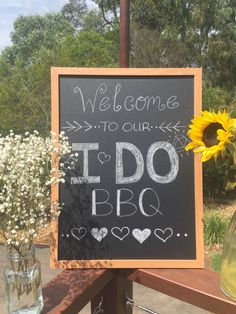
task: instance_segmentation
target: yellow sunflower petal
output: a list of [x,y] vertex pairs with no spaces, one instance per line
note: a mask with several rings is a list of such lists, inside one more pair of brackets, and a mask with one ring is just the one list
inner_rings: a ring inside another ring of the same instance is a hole
[[185,147],[186,152],[187,151],[192,149],[196,147],[196,143],[195,142],[191,142],[186,146]]
[[[224,150],[226,144],[231,141],[232,136],[234,131],[234,137],[236,134],[236,119],[232,119],[226,110],[216,112],[203,110],[201,116],[194,116],[194,119],[191,120],[191,124],[189,126],[188,135],[192,141],[186,146],[186,150],[192,150],[196,153],[201,153],[202,161],[206,161],[214,157],[218,156],[218,154]],[[214,124],[216,124],[215,131],[212,135],[212,130],[214,131]],[[207,129],[212,123],[213,128]],[[219,123],[222,127],[217,129]],[[210,142],[215,144],[212,146],[210,146]],[[217,144],[214,143],[218,142]]]

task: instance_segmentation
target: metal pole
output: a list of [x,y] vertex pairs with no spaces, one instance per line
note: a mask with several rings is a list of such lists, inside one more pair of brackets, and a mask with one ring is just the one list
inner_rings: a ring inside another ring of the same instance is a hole
[[130,0],[120,0],[120,55],[120,67],[127,68],[129,67],[129,35],[130,5]]

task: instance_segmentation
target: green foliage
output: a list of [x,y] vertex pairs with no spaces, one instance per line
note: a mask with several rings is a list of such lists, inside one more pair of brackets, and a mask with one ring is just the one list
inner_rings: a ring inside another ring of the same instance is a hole
[[99,9],[103,18],[104,24],[105,27],[109,29],[114,29],[118,30],[119,28],[119,5],[120,1],[118,0],[93,0],[98,6]]
[[214,272],[220,272],[221,262],[221,254],[217,252],[215,253],[211,256],[211,265]]
[[220,87],[208,86],[207,86],[204,81],[203,86],[203,97],[202,101],[203,109],[206,110],[212,110],[216,111],[225,109],[226,108],[230,109],[229,108],[229,104],[231,104],[235,101],[233,97],[235,95],[231,95],[226,89]]
[[131,34],[131,39],[132,51],[131,60],[132,66],[137,67],[184,67],[191,62],[191,54],[189,49],[184,43],[179,41],[174,31],[169,28],[162,33],[157,30],[151,30],[147,28],[139,29],[134,28]]
[[62,66],[71,66],[94,67],[115,67],[117,60],[117,52],[112,42],[108,40],[102,35],[93,31],[81,31],[75,36],[69,36],[63,41],[59,47],[58,52],[58,61],[64,65]]
[[[209,1],[202,0],[190,2],[186,0],[178,0],[174,1],[170,0],[157,1],[153,0],[133,0],[131,3],[132,8],[131,13],[131,41],[132,53],[131,64],[135,67],[203,67],[203,76],[204,80],[203,89],[203,109],[213,110],[217,111],[225,108],[230,111],[236,107],[236,26],[235,22],[236,10],[236,1],[224,0]],[[235,169],[229,173],[226,163],[222,160],[216,163],[213,161],[204,164],[204,193],[208,195],[225,195],[227,192],[227,183],[230,176],[235,175]]]
[[206,245],[221,244],[223,244],[224,236],[227,227],[228,221],[228,220],[220,215],[214,211],[206,211],[204,217],[204,241]]
[[2,54],[6,61],[13,65],[17,62],[22,64],[22,66],[26,66],[30,65],[36,61],[34,60],[38,58],[37,54],[42,47],[46,49],[52,49],[67,35],[74,33],[74,29],[71,24],[64,18],[62,14],[47,14],[44,16],[35,15],[29,16],[22,16],[18,17],[14,23],[14,30],[11,34],[11,37],[13,45],[5,50]]
[[93,0],[98,6],[103,13],[104,14],[112,14],[116,17],[117,17],[119,9],[119,5],[120,1],[118,0]]
[[18,66],[16,66],[11,69],[10,75],[6,78],[2,79],[0,83],[0,108],[1,112],[0,121],[1,128],[0,133],[4,135],[8,133],[11,128],[17,133],[21,133],[26,130],[31,131],[35,129],[41,130],[42,134],[47,132],[49,128],[50,119],[49,114],[46,110],[44,102],[40,100],[36,91],[33,87],[33,81],[30,81],[30,70],[24,69]]
[[95,31],[101,33],[105,33],[107,29],[106,29],[104,21],[102,14],[99,10],[94,9],[90,11],[84,16],[83,23],[83,30]]
[[50,70],[52,66],[100,67],[112,67],[117,66],[118,54],[117,44],[114,44],[114,36],[109,36],[107,32],[97,32],[88,28],[77,33],[70,22],[61,14],[48,14],[44,16],[35,16],[19,17],[14,24],[14,29],[12,35],[13,45],[5,49],[0,56],[0,133],[4,135],[12,129],[17,133],[22,133],[26,131],[32,131],[36,129],[42,134],[47,134],[50,129]]
[[[232,90],[236,83],[236,78],[235,74],[236,70],[236,26],[235,21],[236,9],[236,5],[235,1],[225,0],[208,1],[202,0],[191,2],[184,0],[179,0],[175,1],[169,0],[158,1],[150,0],[135,0],[131,2],[132,8],[132,52],[133,56],[132,60],[137,67],[145,55],[145,67],[152,65],[171,67],[172,65],[188,67],[197,66],[202,66],[204,70],[204,78],[214,86],[220,86]],[[145,45],[142,46],[141,57],[140,52],[141,40],[145,40]],[[145,32],[147,37],[146,39],[143,30],[150,30]]]
[[225,161],[221,159],[218,160],[212,159],[207,162],[208,163],[203,163],[203,191],[205,196],[210,197],[216,196],[221,197],[222,197],[226,194],[225,188],[227,180],[227,171],[228,163]]
[[86,0],[69,0],[69,2],[63,6],[62,10],[61,11],[64,17],[76,28],[81,28],[83,25],[83,19],[85,15],[87,12],[87,5],[85,1]]

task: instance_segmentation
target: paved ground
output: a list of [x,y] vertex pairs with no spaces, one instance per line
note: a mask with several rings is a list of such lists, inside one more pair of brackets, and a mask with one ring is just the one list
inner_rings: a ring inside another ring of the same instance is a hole
[[[147,307],[155,312],[155,310],[159,314],[209,314],[209,312],[203,310],[180,301],[162,294],[138,284],[134,284],[134,293],[133,297],[136,303]],[[45,247],[37,247],[36,252],[37,258],[40,260],[42,268],[42,279],[44,285],[60,271],[58,270],[53,270],[49,268],[49,248]],[[5,296],[3,275],[2,272],[6,263],[6,255],[4,246],[0,246],[0,307],[0,314],[5,314],[7,313],[6,309]],[[79,313],[84,314],[90,314],[90,306],[88,305]],[[134,314],[141,314],[145,312],[138,309],[134,309]],[[106,314],[113,314],[111,313],[103,313]]]

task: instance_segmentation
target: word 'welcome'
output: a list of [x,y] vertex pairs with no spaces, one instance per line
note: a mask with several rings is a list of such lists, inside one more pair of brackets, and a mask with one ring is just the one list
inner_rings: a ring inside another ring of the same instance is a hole
[[129,95],[125,97],[122,103],[120,101],[118,104],[118,96],[120,93],[122,88],[119,82],[115,87],[111,97],[107,96],[102,96],[108,93],[108,88],[105,83],[101,83],[97,88],[94,94],[94,97],[88,98],[86,102],[86,100],[82,90],[78,85],[74,89],[74,93],[79,95],[79,103],[82,104],[82,108],[83,112],[89,111],[90,109],[93,114],[96,110],[103,112],[103,111],[112,110],[115,112],[119,112],[120,110],[133,111],[133,110],[140,111],[148,111],[151,106],[155,107],[157,110],[162,111],[166,109],[176,109],[180,105],[177,100],[177,96],[172,95],[164,102],[159,95],[155,96],[145,96],[141,95],[136,97]]

